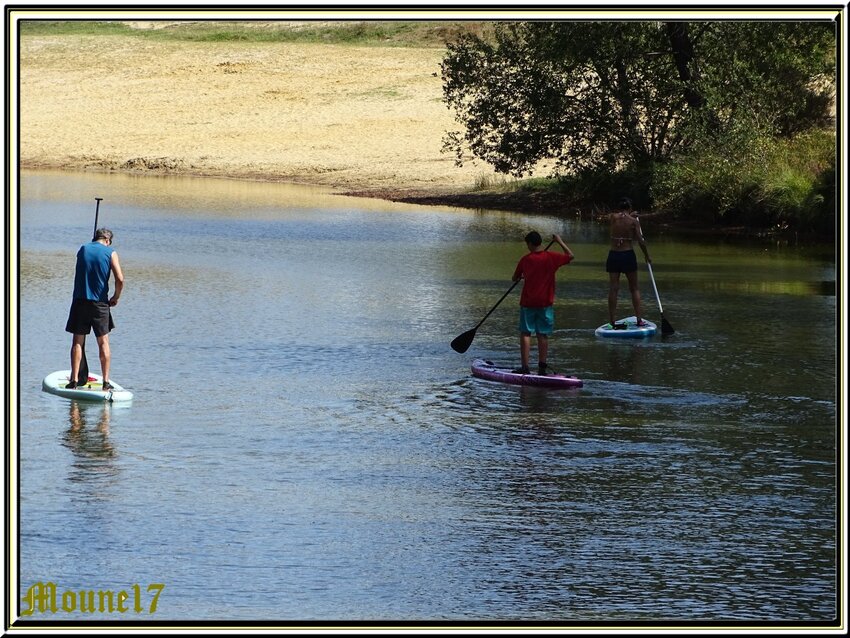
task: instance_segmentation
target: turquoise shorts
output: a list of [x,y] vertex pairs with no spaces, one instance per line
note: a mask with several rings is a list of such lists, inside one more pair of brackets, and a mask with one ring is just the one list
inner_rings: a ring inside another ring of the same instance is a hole
[[548,335],[553,332],[554,324],[554,310],[553,306],[538,308],[520,307],[519,329],[522,334],[535,334]]

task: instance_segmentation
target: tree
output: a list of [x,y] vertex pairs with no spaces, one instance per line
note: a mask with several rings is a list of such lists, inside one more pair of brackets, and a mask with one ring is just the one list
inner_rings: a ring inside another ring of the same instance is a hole
[[830,100],[835,66],[835,32],[833,23],[717,22],[683,23],[641,22],[521,22],[495,24],[492,36],[463,35],[448,44],[442,67],[444,99],[465,129],[448,133],[443,144],[461,163],[468,152],[503,173],[521,177],[543,160],[555,160],[554,174],[651,165],[687,151],[696,141],[719,136],[746,121],[770,134],[787,135],[823,121]]

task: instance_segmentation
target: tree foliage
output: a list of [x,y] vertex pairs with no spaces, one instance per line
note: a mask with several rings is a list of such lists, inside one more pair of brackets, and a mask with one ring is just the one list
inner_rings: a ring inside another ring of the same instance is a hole
[[574,174],[584,171],[612,170],[661,163],[744,129],[757,132],[756,137],[791,136],[826,121],[834,90],[835,56],[835,25],[819,22],[717,22],[534,22],[498,23],[490,36],[466,34],[449,43],[442,65],[444,99],[464,129],[447,133],[443,146],[462,162],[471,154],[503,173],[521,177],[546,160],[554,162],[554,174]]

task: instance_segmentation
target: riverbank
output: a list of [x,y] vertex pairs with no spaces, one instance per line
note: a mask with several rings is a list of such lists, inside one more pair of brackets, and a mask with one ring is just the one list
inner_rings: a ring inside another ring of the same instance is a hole
[[[262,29],[287,30],[287,24],[256,22],[247,36],[221,24],[127,23],[120,25],[72,26],[73,31],[25,30],[20,38],[20,164],[21,168],[183,175],[284,182],[322,186],[344,194],[418,204],[504,210],[588,218],[605,202],[585,201],[555,192],[514,189],[488,166],[466,157],[463,167],[441,149],[444,134],[458,127],[443,101],[440,71],[445,31],[452,23],[416,24],[412,30],[373,33],[353,42],[327,41],[328,35],[347,29],[352,23],[291,23],[291,32],[313,28],[312,40],[280,41],[262,36]],[[675,220],[672,214],[654,213],[659,222],[680,226],[694,220]],[[721,229],[721,234],[763,234],[773,229]],[[202,31],[214,28],[230,29],[225,36]],[[167,33],[171,28],[190,30],[181,34]]]
[[479,163],[456,167],[453,158],[441,152],[443,134],[453,127],[452,115],[441,100],[442,84],[439,74],[442,49],[434,47],[381,47],[285,42],[204,42],[156,40],[123,35],[30,35],[20,38],[20,167],[208,176],[312,184],[369,197],[454,197],[493,177],[493,171]]

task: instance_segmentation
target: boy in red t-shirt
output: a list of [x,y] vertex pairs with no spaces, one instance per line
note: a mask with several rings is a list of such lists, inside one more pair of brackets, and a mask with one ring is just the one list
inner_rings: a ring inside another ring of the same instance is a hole
[[554,326],[555,273],[562,266],[571,262],[575,256],[558,234],[553,235],[553,240],[560,245],[564,253],[550,252],[542,247],[542,239],[539,233],[533,231],[524,237],[529,253],[521,258],[515,270],[512,281],[524,280],[520,301],[520,318],[519,322],[521,354],[521,367],[513,371],[522,374],[530,374],[529,362],[532,333],[536,334],[538,347],[538,373],[542,375],[547,374],[548,336],[552,333]]

